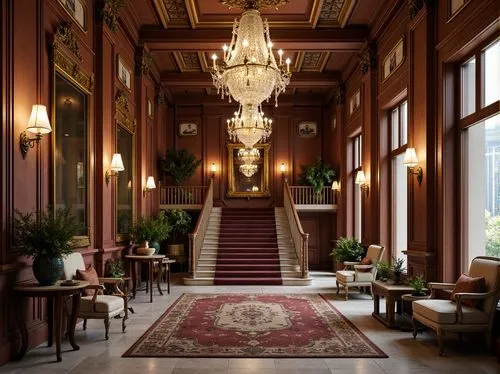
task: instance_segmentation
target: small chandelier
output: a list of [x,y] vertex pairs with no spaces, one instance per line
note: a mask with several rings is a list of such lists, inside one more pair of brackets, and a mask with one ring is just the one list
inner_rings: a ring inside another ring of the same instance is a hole
[[240,165],[239,170],[242,174],[249,178],[254,175],[257,171],[258,170],[258,166],[253,164],[242,164],[244,165]]
[[218,55],[212,54],[213,68],[211,73],[214,85],[223,98],[228,95],[230,103],[232,98],[242,104],[259,104],[271,97],[274,92],[275,103],[278,107],[278,97],[286,88],[290,81],[290,59],[283,60],[283,50],[278,50],[279,65],[276,61],[273,51],[273,44],[270,37],[269,27],[267,20],[263,21],[260,15],[259,7],[276,6],[289,2],[286,0],[221,0],[220,2],[230,7],[234,6],[244,8],[240,21],[234,20],[231,44],[223,46],[223,61],[221,65],[217,64]]
[[244,144],[246,148],[251,149],[260,141],[266,141],[269,137],[272,131],[272,120],[265,117],[260,105],[250,104],[240,105],[240,106],[237,112],[235,112],[233,118],[227,120],[227,129],[231,141],[236,142],[240,142]]
[[237,156],[239,160],[243,162],[245,164],[251,164],[259,160],[260,158],[260,151],[256,148],[246,149],[248,148],[240,148],[238,152]]

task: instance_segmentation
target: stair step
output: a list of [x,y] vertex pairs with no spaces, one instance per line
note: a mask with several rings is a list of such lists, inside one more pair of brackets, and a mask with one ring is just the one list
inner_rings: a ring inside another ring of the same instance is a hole
[[214,279],[213,285],[282,285],[282,279],[280,278],[262,277],[258,278],[242,277],[234,277],[236,278],[228,277],[230,278],[222,277],[218,277]]
[[249,273],[254,272],[267,271],[280,272],[281,268],[279,263],[275,264],[236,264],[238,263],[230,264],[222,264],[218,262],[216,266],[216,270],[218,273],[224,271],[229,271],[235,273],[242,272]]

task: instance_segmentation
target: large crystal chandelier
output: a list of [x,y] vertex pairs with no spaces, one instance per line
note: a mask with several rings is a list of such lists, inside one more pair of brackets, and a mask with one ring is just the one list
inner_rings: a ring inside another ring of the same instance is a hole
[[288,0],[220,0],[220,2],[229,6],[240,7],[244,10],[240,20],[234,20],[231,44],[223,46],[223,64],[217,64],[218,57],[215,53],[212,57],[213,61],[213,69],[212,73],[213,83],[222,97],[228,96],[231,103],[231,97],[241,104],[245,105],[249,104],[258,105],[269,99],[274,92],[276,107],[280,93],[284,92],[290,81],[290,59],[283,60],[283,50],[278,50],[279,63],[277,63],[273,51],[273,44],[271,40],[267,20],[263,21],[260,15],[259,7],[277,6],[288,2]]
[[244,163],[245,164],[251,164],[259,160],[260,158],[260,151],[256,148],[246,149],[248,148],[240,148],[237,154],[238,159]]
[[231,141],[236,142],[238,141],[244,144],[247,149],[252,149],[257,142],[267,140],[271,133],[272,120],[265,117],[260,105],[252,104],[240,105],[238,111],[234,113],[234,117],[227,120],[227,129]]
[[253,164],[243,164],[239,166],[239,171],[247,177],[249,178],[254,175],[257,171],[258,170],[258,166]]

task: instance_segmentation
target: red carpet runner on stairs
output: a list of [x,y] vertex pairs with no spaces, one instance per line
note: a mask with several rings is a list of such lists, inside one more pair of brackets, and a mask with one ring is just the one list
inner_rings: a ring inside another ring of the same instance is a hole
[[214,284],[219,285],[282,285],[274,209],[222,209],[218,251]]

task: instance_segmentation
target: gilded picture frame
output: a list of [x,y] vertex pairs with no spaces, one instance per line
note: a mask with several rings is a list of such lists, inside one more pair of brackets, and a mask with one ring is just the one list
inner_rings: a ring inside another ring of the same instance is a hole
[[237,153],[241,148],[245,148],[243,144],[228,144],[228,190],[226,196],[232,198],[265,198],[271,196],[269,188],[269,144],[257,144],[253,147],[258,149],[261,156],[259,160],[255,163],[258,167],[258,171],[251,177],[245,177],[239,170],[239,166],[244,163],[238,160]]
[[446,12],[447,18],[446,22],[448,23],[449,22],[459,14],[471,0],[447,0],[446,3]]
[[358,88],[353,94],[350,99],[349,102],[349,114],[351,115],[359,109],[361,105],[360,89]]
[[88,22],[88,14],[86,5],[84,0],[58,0],[59,3],[66,12],[79,27],[82,31],[86,32],[88,28],[87,24]]
[[395,45],[383,60],[382,69],[382,82],[386,81],[405,61],[405,37],[403,34]]
[[117,56],[117,73],[118,79],[122,84],[128,91],[131,91],[132,85],[132,70],[125,62],[122,56],[118,55]]

